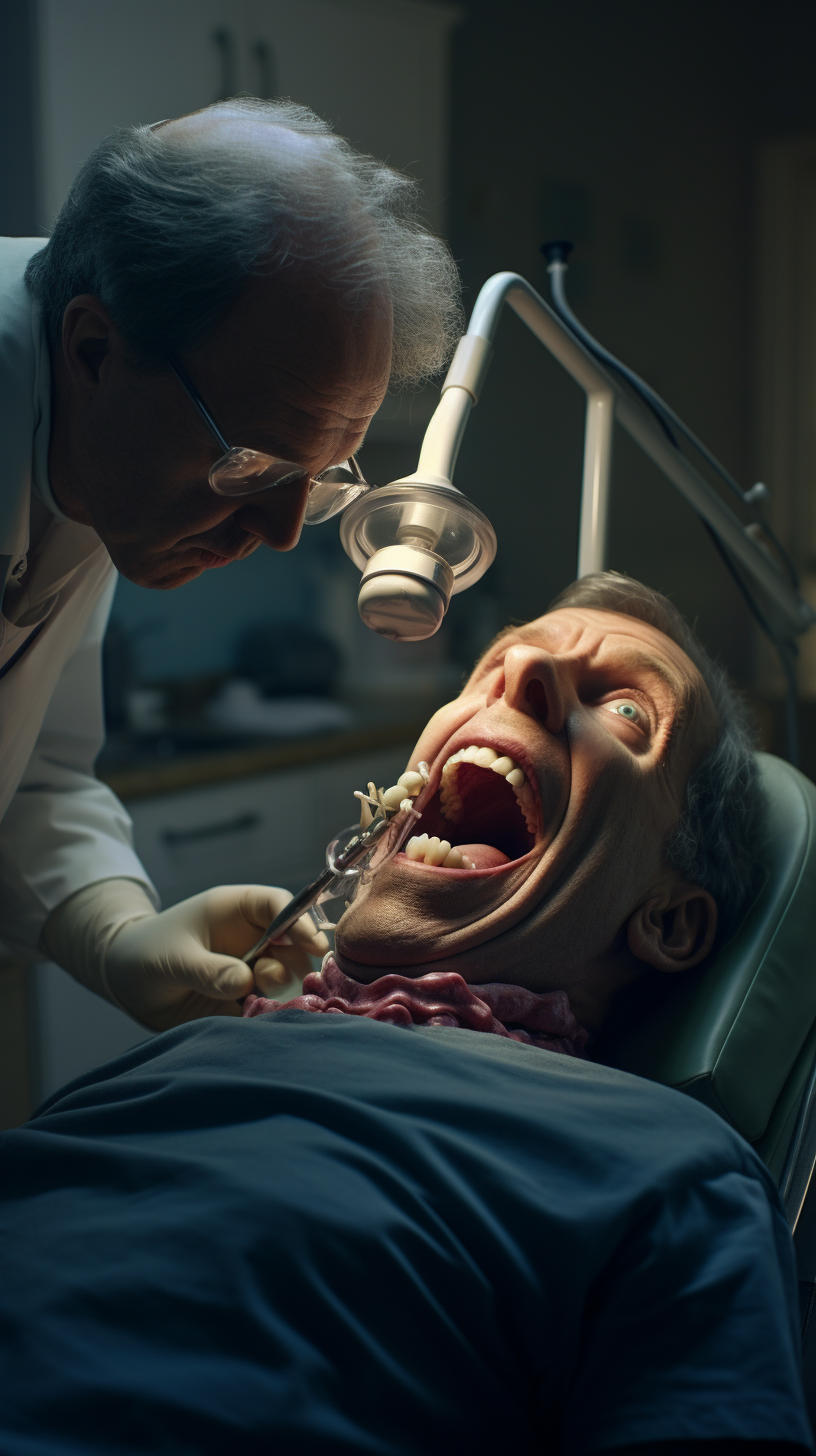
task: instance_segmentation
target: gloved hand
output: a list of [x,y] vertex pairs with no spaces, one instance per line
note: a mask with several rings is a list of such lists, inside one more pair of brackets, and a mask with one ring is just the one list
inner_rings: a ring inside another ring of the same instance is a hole
[[240,1015],[239,999],[254,989],[277,992],[288,978],[302,978],[312,969],[308,956],[325,954],[329,943],[305,915],[286,934],[286,941],[251,969],[239,959],[292,897],[286,890],[253,885],[225,886],[204,892],[157,914],[145,890],[135,881],[113,878],[86,886],[50,913],[40,939],[46,953],[89,988],[106,997],[143,1024],[159,1031],[195,1018],[215,1014]]

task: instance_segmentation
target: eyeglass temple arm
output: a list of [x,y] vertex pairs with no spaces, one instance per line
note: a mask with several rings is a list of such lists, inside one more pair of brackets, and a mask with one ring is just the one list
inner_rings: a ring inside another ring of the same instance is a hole
[[203,420],[225,454],[229,452],[230,447],[210,414],[198,392],[181,365],[172,357],[168,359],[171,366]]

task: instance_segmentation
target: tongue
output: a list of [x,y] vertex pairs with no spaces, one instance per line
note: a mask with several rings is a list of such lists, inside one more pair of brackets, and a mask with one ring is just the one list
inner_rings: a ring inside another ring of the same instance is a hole
[[482,843],[456,845],[463,854],[469,858],[477,870],[487,869],[500,866],[509,862],[509,857],[500,850],[490,845]]

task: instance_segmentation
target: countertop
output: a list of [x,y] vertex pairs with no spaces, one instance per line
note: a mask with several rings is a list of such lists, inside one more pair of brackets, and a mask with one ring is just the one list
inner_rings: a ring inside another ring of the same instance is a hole
[[159,795],[259,774],[281,772],[294,767],[402,744],[413,745],[427,722],[428,713],[418,717],[356,726],[344,731],[293,740],[253,740],[240,743],[231,738],[222,744],[183,750],[163,759],[155,752],[136,748],[130,758],[121,751],[127,746],[114,736],[97,765],[97,776],[123,800]]
[[451,695],[441,683],[431,690],[402,692],[343,701],[345,720],[329,727],[330,717],[308,733],[239,730],[214,723],[201,709],[170,711],[160,729],[150,732],[110,731],[96,766],[97,778],[108,784],[123,801],[162,795],[255,775],[281,773],[294,768],[405,744],[407,755],[433,713]]

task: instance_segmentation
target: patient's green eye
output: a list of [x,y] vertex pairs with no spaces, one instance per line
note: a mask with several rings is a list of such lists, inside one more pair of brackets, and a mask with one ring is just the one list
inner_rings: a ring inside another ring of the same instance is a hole
[[619,716],[625,720],[633,723],[643,728],[647,727],[647,720],[643,710],[640,705],[630,699],[619,699],[609,701],[603,706],[609,711]]

